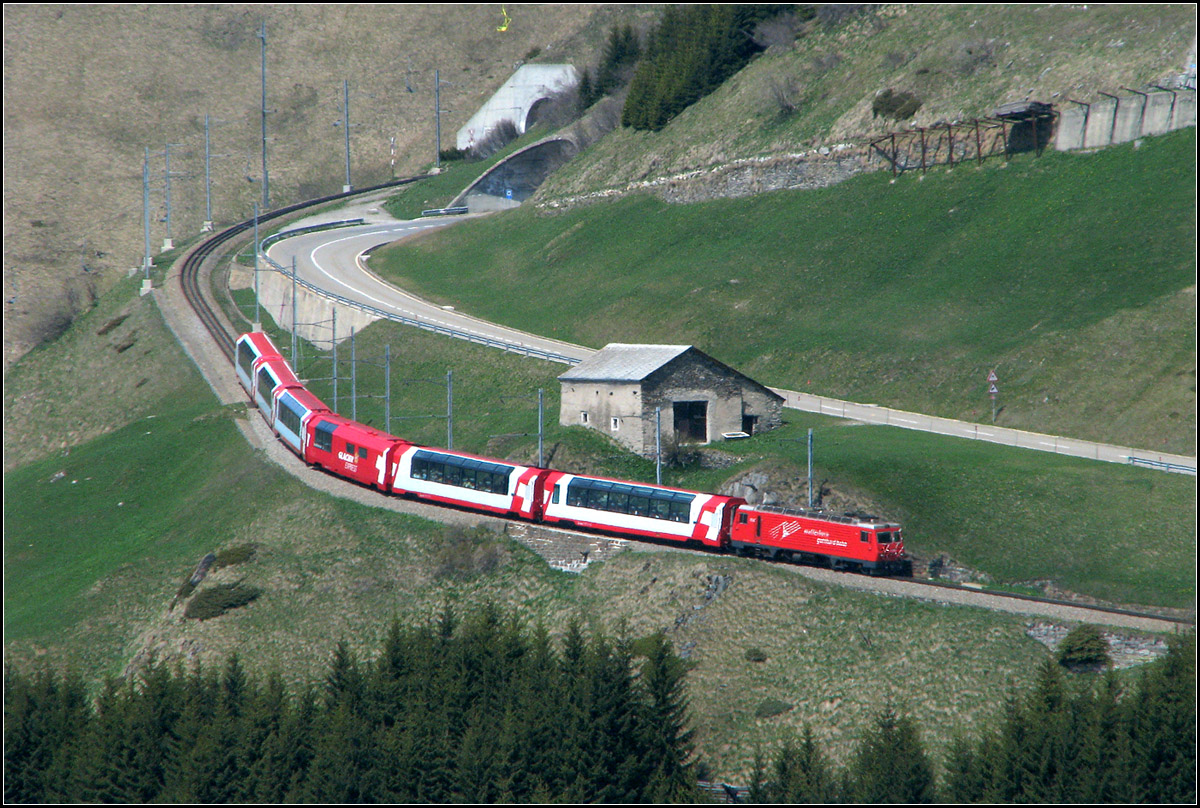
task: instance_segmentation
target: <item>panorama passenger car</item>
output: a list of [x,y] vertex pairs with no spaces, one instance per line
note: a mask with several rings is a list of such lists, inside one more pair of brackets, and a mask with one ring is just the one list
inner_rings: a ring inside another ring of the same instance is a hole
[[541,482],[545,472],[538,468],[446,450],[410,445],[396,459],[391,477],[391,489],[393,493],[458,507],[533,520],[540,518]]
[[315,417],[332,415],[332,411],[319,399],[302,387],[300,388],[282,388],[276,392],[272,424],[275,434],[294,452],[303,459],[305,459],[309,436],[308,423]]
[[570,474],[551,470],[545,474],[543,496],[542,521],[548,524],[560,524],[638,537],[686,543],[692,542],[713,548],[725,548],[728,544],[733,513],[745,501],[739,498],[681,490],[658,486]]
[[268,359],[282,359],[282,355],[274,344],[266,334],[261,332],[250,332],[240,336],[235,345],[235,368],[238,379],[245,392],[253,399],[254,395],[254,375],[258,365]]
[[856,514],[836,515],[815,511],[765,506],[753,507],[739,507],[731,532],[731,549],[738,553],[780,560],[821,564],[840,569],[887,574],[904,572],[907,567],[900,524],[872,516]]
[[304,390],[303,384],[295,375],[286,361],[281,358],[260,360],[256,365],[252,398],[265,419],[274,429],[275,411],[275,398],[283,390]]

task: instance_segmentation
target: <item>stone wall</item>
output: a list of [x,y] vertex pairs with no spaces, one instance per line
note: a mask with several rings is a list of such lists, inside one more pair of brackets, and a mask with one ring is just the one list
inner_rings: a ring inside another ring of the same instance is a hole
[[675,439],[672,403],[688,401],[703,401],[707,403],[707,442],[718,440],[723,433],[742,431],[743,414],[757,416],[759,432],[782,424],[782,399],[695,351],[684,354],[645,379],[642,386],[642,454],[653,454],[655,449],[655,408],[661,408],[662,436],[664,441]]

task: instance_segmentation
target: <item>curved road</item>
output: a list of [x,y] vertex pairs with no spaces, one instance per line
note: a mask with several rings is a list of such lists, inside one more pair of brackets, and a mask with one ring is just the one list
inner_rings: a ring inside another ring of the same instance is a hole
[[[363,217],[363,225],[298,235],[275,242],[266,252],[275,263],[289,268],[295,258],[298,277],[322,289],[379,310],[476,337],[566,358],[573,364],[595,353],[594,349],[542,337],[492,323],[427,302],[389,284],[368,271],[369,250],[428,230],[450,225],[465,217],[448,217],[411,221],[397,221],[378,207],[387,194],[373,195],[344,208],[296,221],[288,230]],[[1143,450],[926,415],[867,404],[854,403],[790,390],[771,388],[785,399],[784,407],[876,424],[893,426],[1109,462],[1139,464],[1166,471],[1196,474],[1197,461],[1194,457]]]
[[498,325],[427,302],[385,282],[368,270],[368,252],[375,247],[460,221],[464,217],[449,217],[405,222],[392,219],[368,201],[350,209],[343,209],[296,222],[289,230],[331,221],[364,218],[366,224],[297,235],[274,243],[267,250],[268,257],[281,266],[290,267],[294,258],[297,277],[327,291],[381,311],[474,336],[579,361],[594,353],[593,349],[541,337]]

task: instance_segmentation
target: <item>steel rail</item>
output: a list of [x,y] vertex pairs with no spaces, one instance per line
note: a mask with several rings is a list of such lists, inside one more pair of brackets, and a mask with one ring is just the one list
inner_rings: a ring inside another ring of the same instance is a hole
[[[201,270],[205,261],[214,255],[218,249],[232,239],[254,228],[254,220],[250,219],[231,226],[200,243],[186,256],[181,267],[180,282],[188,303],[229,361],[233,362],[236,335],[231,333],[222,322],[216,306],[204,292],[201,286]],[[388,182],[367,188],[344,192],[293,204],[258,216],[259,224],[322,204],[413,182],[424,177],[418,176]]]

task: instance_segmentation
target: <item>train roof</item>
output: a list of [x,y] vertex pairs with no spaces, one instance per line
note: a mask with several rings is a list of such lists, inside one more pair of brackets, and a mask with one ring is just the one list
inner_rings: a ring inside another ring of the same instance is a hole
[[269,368],[282,385],[303,386],[287,361],[282,358],[278,357],[276,358],[268,358],[258,365],[259,369],[265,368]]
[[335,434],[342,439],[350,439],[358,443],[363,443],[369,440],[382,444],[401,443],[408,444],[409,442],[370,426],[333,413],[322,413],[312,420],[315,429],[325,424],[332,426]]
[[282,395],[286,395],[291,397],[308,410],[315,412],[332,412],[330,408],[321,400],[310,392],[305,388],[287,388]]
[[791,508],[781,506],[759,505],[750,507],[761,512],[794,516],[825,521],[863,526],[878,527],[889,527],[900,528],[897,522],[875,515],[862,513],[851,513],[835,514],[826,512],[820,509]]
[[247,342],[255,349],[260,356],[277,357],[282,358],[282,355],[268,335],[262,332],[248,332],[240,336],[238,342]]

